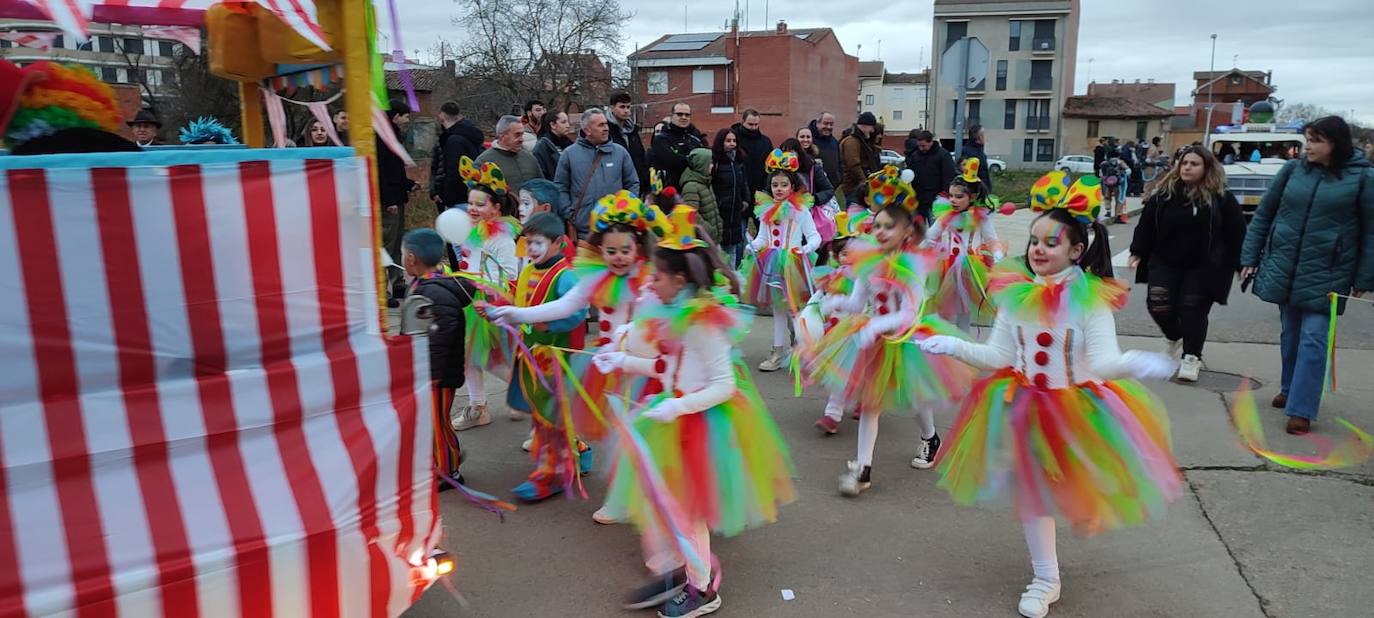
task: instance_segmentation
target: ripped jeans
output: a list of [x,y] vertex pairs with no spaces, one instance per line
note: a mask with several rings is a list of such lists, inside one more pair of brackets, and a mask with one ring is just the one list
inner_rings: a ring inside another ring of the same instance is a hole
[[1201,357],[1208,329],[1208,315],[1213,301],[1207,287],[1207,271],[1205,267],[1182,269],[1153,258],[1149,264],[1147,291],[1147,310],[1168,340],[1183,340],[1183,353]]

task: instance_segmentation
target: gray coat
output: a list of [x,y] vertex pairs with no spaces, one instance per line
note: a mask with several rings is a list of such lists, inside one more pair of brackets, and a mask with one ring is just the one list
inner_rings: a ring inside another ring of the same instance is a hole
[[589,234],[589,215],[596,202],[604,196],[625,189],[636,195],[640,192],[639,180],[633,161],[625,148],[610,141],[595,147],[584,138],[579,138],[575,143],[564,150],[558,160],[554,181],[559,189],[558,213],[564,220],[573,222],[580,239]]

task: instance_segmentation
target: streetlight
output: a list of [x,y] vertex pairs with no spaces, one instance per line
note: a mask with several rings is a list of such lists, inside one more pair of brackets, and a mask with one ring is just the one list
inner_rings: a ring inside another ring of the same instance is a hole
[[1213,110],[1212,91],[1212,85],[1215,81],[1215,57],[1217,34],[1214,33],[1210,35],[1212,43],[1211,59],[1208,76],[1209,80],[1207,87],[1207,117],[1205,122],[1204,139],[1204,145],[1210,149],[1210,133]]

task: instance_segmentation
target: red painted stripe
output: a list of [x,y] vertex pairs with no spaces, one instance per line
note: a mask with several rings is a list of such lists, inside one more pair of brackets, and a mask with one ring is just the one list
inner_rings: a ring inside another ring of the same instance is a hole
[[43,170],[10,170],[8,176],[18,253],[33,343],[35,365],[51,457],[51,464],[75,595],[74,603],[78,616],[113,616],[115,611],[104,528],[92,479],[92,471],[81,407],[75,354],[72,348],[64,292],[54,265],[60,262],[46,177]]
[[199,616],[196,573],[189,547],[186,525],[179,503],[169,461],[169,451],[156,384],[157,376],[152,347],[126,170],[122,168],[97,168],[91,172],[115,344],[118,350],[120,384],[131,436],[133,456],[158,568],[158,578],[164,613],[190,617]]
[[[343,249],[339,237],[341,228],[333,160],[318,159],[305,161],[312,224],[313,248],[321,326],[321,339],[329,361],[334,390],[334,415],[354,469],[358,492],[357,504],[360,530],[367,544],[371,585],[370,607],[372,616],[387,617],[386,605],[390,595],[390,578],[385,559],[376,541],[380,535],[377,524],[377,461],[379,457],[368,429],[363,420],[358,363],[349,338],[348,309],[343,273]],[[348,251],[350,258],[355,255],[351,247]]]
[[397,482],[397,515],[400,526],[395,551],[405,552],[415,536],[415,517],[413,511],[414,464],[416,432],[416,402],[412,344],[407,337],[387,342],[387,351],[389,359],[390,387],[390,398],[397,415],[399,430],[399,452]]
[[179,165],[168,168],[181,275],[189,323],[196,381],[206,435],[206,445],[234,544],[241,615],[271,617],[272,586],[269,559],[259,515],[249,484],[239,442],[230,385],[226,375],[227,361],[214,274],[198,267],[212,251],[200,167],[195,165]]
[[[273,409],[274,433],[298,512],[306,533],[306,551],[312,568],[308,568],[311,614],[317,616],[335,616],[339,614],[339,595],[337,543],[332,531],[334,527],[319,475],[312,462],[303,430],[303,414],[298,375],[294,366],[283,289],[270,164],[263,160],[239,163],[239,170],[258,323],[261,356]],[[288,590],[282,594],[304,594],[308,592]]]

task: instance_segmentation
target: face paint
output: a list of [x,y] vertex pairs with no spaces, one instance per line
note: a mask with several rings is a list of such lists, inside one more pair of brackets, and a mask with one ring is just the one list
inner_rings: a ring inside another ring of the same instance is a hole
[[534,210],[535,204],[533,196],[528,191],[522,190],[519,193],[519,217],[522,222],[526,220]]
[[541,262],[549,257],[549,253],[552,243],[545,237],[536,235],[526,236],[526,245],[530,258],[536,262]]

